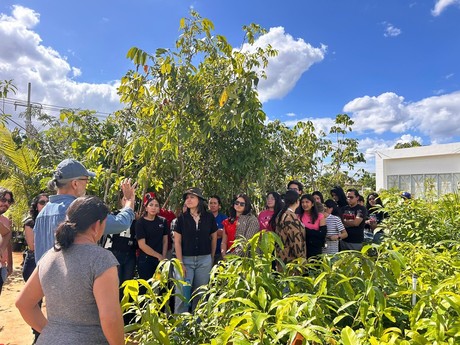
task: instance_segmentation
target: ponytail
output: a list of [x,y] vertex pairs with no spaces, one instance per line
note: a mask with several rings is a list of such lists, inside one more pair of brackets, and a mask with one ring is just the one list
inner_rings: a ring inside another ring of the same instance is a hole
[[85,233],[91,225],[98,221],[103,221],[107,217],[109,210],[102,200],[94,196],[84,196],[78,198],[71,203],[66,213],[66,220],[59,225],[56,234],[56,244],[53,248],[57,251],[68,249],[74,242],[77,235],[81,233]]
[[70,247],[73,243],[75,239],[76,235],[78,231],[77,228],[77,224],[66,220],[59,225],[56,232],[56,243],[54,246],[55,251],[59,251],[62,249],[66,249]]

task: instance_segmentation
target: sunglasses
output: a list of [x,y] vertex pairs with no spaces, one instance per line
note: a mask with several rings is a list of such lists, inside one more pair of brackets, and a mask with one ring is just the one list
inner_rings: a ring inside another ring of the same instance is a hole
[[0,197],[0,201],[4,203],[8,203],[7,202],[11,205],[13,202],[12,200],[4,197],[2,197],[1,199]]
[[243,207],[247,204],[245,202],[235,201],[234,204],[235,206],[239,206],[238,205]]
[[39,199],[38,204],[43,206],[47,204],[49,201],[50,200],[40,200]]

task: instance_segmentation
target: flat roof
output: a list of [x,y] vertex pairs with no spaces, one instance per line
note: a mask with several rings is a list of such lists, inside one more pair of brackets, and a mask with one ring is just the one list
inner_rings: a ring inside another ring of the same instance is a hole
[[392,159],[409,158],[429,156],[449,155],[456,154],[460,154],[460,142],[455,143],[445,144],[440,144],[425,146],[407,148],[397,149],[378,150],[374,153],[378,156],[382,159]]

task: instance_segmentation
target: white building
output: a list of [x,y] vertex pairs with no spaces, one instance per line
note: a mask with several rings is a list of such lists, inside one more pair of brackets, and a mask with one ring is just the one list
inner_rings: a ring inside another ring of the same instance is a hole
[[446,144],[416,147],[411,148],[383,150],[376,152],[376,190],[385,189],[396,188],[402,191],[408,191],[415,197],[423,197],[428,188],[439,196],[448,193],[457,192],[460,188],[460,143],[453,143],[451,144]]

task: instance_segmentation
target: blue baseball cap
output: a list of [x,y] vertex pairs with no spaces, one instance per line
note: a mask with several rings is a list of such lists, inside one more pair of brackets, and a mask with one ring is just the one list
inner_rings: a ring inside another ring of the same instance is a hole
[[96,174],[87,170],[83,165],[83,164],[76,160],[72,159],[65,159],[58,165],[54,174],[54,180],[58,181],[63,180],[73,179],[82,176],[95,177]]
[[405,199],[411,199],[411,193],[407,192],[402,192],[401,194],[401,198],[402,197]]

